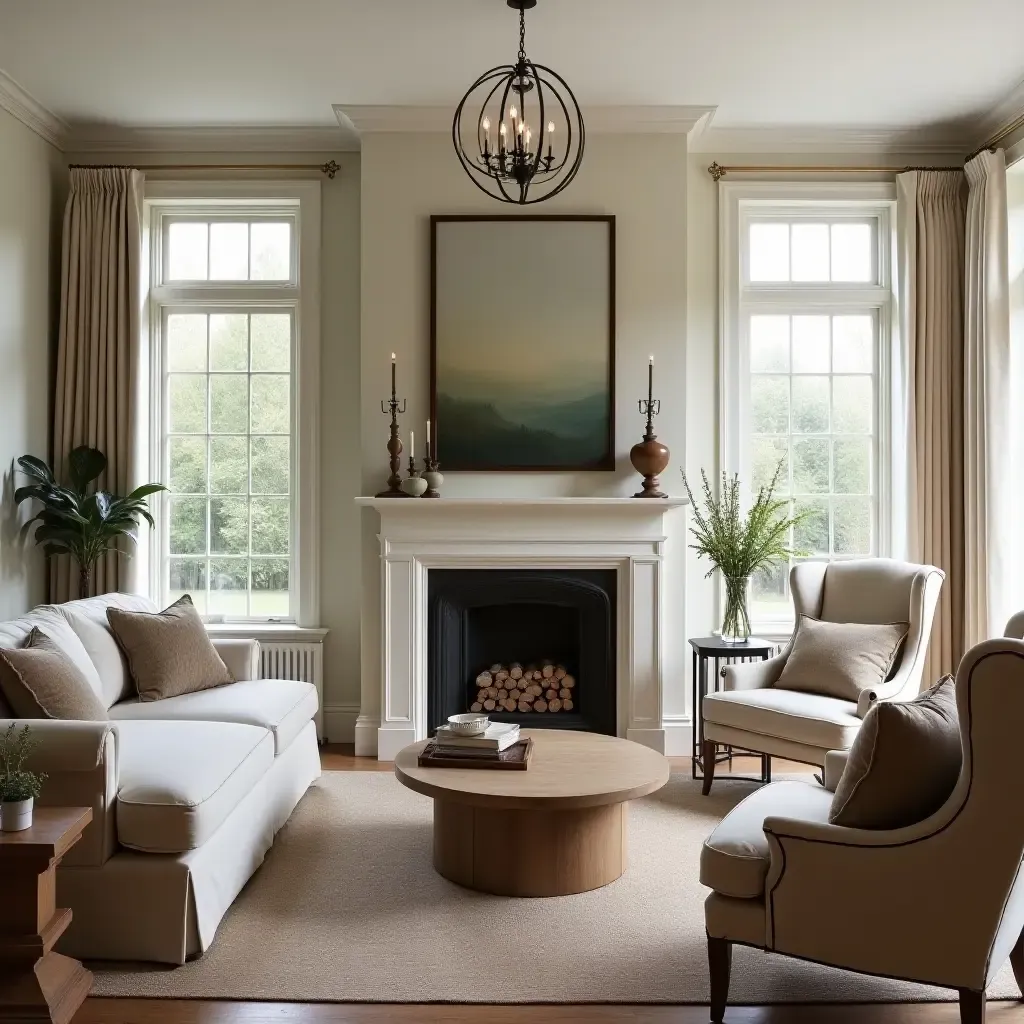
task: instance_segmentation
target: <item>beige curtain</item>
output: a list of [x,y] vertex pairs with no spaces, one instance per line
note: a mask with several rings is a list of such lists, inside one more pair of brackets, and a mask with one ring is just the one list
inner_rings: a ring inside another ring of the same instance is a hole
[[1011,375],[1006,166],[1003,150],[981,152],[965,166],[970,191],[967,202],[964,364],[965,648],[992,637],[1001,636],[1006,622],[1015,609],[1013,577],[1021,568],[1013,562],[1015,524],[1012,489],[1015,485],[1010,431]]
[[904,403],[907,441],[906,458],[908,517],[907,552],[911,559],[941,567],[947,574],[936,615],[922,685],[929,686],[943,673],[955,670],[964,649],[963,365],[965,206],[964,173],[957,171],[909,171],[897,177],[899,215],[898,254],[901,332],[904,354]]
[[[76,446],[85,443],[103,450],[109,465],[100,485],[122,495],[135,486],[140,349],[143,174],[128,168],[72,168],[63,232],[61,306],[56,385],[53,462],[59,477],[66,472],[67,454]],[[111,553],[95,567],[93,593],[131,589],[132,561]],[[51,560],[51,601],[62,601],[78,597],[78,569],[64,556]]]

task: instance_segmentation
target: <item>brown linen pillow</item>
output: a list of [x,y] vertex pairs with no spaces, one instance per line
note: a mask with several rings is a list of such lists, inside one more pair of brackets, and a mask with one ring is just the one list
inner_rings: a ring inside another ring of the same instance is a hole
[[186,594],[162,612],[154,613],[128,611],[113,607],[107,608],[107,617],[111,630],[124,652],[141,701],[159,700],[234,682],[232,675],[218,654],[190,597]]
[[21,649],[0,649],[0,689],[15,718],[105,721],[109,718],[106,708],[81,671],[51,638],[37,628],[33,628]]
[[821,694],[855,702],[862,691],[882,683],[887,677],[899,649],[909,631],[909,623],[871,624],[826,622],[801,614],[788,658],[775,687],[783,689]]
[[833,824],[862,829],[893,829],[921,822],[944,805],[956,785],[962,765],[962,748],[953,676],[948,675],[911,702],[877,702],[867,714],[855,740],[832,801],[829,820]]

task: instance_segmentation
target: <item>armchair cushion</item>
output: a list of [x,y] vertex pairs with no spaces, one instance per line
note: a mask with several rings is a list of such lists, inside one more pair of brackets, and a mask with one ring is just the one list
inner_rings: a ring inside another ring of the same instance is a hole
[[856,702],[861,692],[879,684],[888,676],[898,651],[909,631],[908,622],[877,624],[821,621],[806,615],[801,615],[788,657],[775,686],[782,689],[822,694]]
[[956,785],[962,765],[961,741],[953,678],[949,675],[916,699],[907,703],[887,702],[876,704],[865,718],[835,792],[829,817],[830,823],[857,829],[895,829],[925,820],[945,803]]
[[769,688],[758,690],[721,691],[704,697],[702,705],[704,721],[757,734],[776,737],[823,750],[845,749],[851,746],[862,723],[857,714],[856,703],[814,693]]

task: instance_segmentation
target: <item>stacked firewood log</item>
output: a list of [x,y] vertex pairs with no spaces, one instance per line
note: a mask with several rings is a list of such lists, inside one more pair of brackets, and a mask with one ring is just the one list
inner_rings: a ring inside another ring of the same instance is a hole
[[574,710],[573,692],[577,682],[564,666],[545,661],[539,666],[532,665],[524,666],[516,662],[509,665],[495,664],[477,676],[475,682],[477,689],[476,699],[471,705],[472,712],[491,711],[554,713]]

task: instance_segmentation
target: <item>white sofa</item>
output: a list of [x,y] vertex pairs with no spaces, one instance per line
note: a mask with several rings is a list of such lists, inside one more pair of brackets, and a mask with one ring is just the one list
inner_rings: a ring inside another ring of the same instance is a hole
[[[300,681],[257,679],[258,643],[246,639],[213,641],[237,683],[159,701],[139,702],[118,645],[107,625],[106,608],[157,611],[146,598],[115,594],[59,605],[39,607],[21,618],[0,624],[0,647],[19,647],[34,625],[49,636],[79,667],[109,710],[110,722],[35,720],[28,722],[38,742],[30,767],[48,773],[40,805],[90,805],[95,818],[57,870],[58,904],[73,909],[73,921],[58,949],[79,958],[181,963],[208,950],[226,910],[264,858],[276,835],[321,769],[314,720],[319,707],[315,687]],[[7,728],[10,713],[0,698],[0,730]]]

